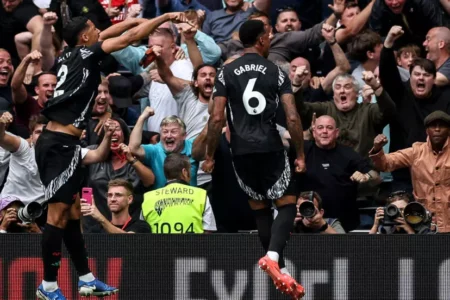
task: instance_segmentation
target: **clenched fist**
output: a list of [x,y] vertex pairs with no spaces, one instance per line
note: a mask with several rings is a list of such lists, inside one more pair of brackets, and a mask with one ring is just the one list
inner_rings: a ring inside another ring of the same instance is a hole
[[376,79],[374,74],[370,71],[363,71],[362,74],[362,78],[366,84],[370,86],[374,91],[378,89],[380,86],[380,84],[378,80]]
[[366,182],[370,179],[370,176],[368,174],[364,174],[358,171],[357,171],[355,172],[354,172],[350,179],[355,182],[361,183]]
[[295,172],[298,173],[305,173],[306,171],[306,166],[304,157],[299,157],[301,158],[297,158],[294,162],[295,168]]
[[387,48],[392,48],[394,42],[404,34],[404,32],[401,26],[397,26],[397,25],[391,28],[388,34],[384,43],[384,46]]
[[388,143],[388,140],[386,136],[382,134],[380,134],[376,136],[374,140],[373,152],[376,153],[380,151],[383,147],[385,145]]
[[150,107],[146,107],[142,113],[141,116],[142,118],[147,119],[155,114],[154,109]]
[[332,26],[327,24],[323,24],[321,33],[324,38],[328,43],[332,43],[335,42],[335,28]]
[[58,18],[57,14],[54,12],[46,12],[43,16],[43,21],[44,25],[48,25],[51,26],[53,25],[57,22]]

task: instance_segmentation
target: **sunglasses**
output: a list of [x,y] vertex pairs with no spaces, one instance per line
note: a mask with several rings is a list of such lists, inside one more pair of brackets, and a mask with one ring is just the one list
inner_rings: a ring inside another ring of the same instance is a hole
[[281,7],[276,9],[277,13],[281,13],[287,11],[295,11],[295,8],[291,6],[283,6]]

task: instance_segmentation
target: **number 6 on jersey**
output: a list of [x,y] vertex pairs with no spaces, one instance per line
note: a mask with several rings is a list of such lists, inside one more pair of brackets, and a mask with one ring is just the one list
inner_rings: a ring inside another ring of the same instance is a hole
[[266,106],[266,99],[263,94],[257,91],[254,91],[253,89],[255,85],[257,78],[254,78],[249,80],[243,94],[243,100],[244,106],[247,112],[251,115],[256,115],[261,114],[264,110]]

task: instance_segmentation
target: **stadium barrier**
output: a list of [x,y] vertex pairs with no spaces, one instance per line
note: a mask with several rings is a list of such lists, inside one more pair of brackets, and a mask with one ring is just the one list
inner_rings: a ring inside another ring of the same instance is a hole
[[[119,294],[105,299],[114,300],[122,299],[133,300],[147,299],[158,300],[172,299],[189,300],[217,299],[238,300],[289,299],[277,292],[269,279],[257,266],[257,261],[264,254],[256,234],[210,235],[137,235],[86,235],[91,267],[95,275],[109,284],[120,288]],[[415,236],[321,235],[293,235],[286,250],[287,265],[289,270],[304,286],[307,292],[305,299],[335,299],[339,300],[356,299],[405,299],[450,300],[450,235]],[[19,300],[36,299],[34,291],[44,276],[40,254],[41,235],[1,234],[0,239],[1,250],[0,267],[0,299]],[[59,284],[68,299],[80,299],[77,294],[77,276],[64,249],[59,276]]]

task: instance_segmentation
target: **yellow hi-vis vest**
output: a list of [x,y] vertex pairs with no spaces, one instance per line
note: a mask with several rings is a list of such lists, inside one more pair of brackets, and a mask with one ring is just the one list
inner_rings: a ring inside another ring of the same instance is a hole
[[145,220],[151,227],[152,233],[176,234],[193,233],[203,233],[203,215],[205,208],[207,195],[205,190],[179,183],[171,183],[164,187],[144,194],[144,201],[142,205],[142,213]]

